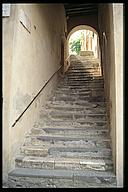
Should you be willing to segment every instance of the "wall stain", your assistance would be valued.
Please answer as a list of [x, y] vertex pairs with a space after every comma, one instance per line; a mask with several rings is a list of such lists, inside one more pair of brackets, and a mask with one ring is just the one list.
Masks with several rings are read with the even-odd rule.
[[27, 94], [29, 93], [24, 94], [20, 89], [17, 89], [17, 91], [13, 99], [14, 106], [13, 104], [13, 106], [16, 111], [18, 114], [22, 112], [23, 112], [23, 111], [31, 101], [31, 95]]

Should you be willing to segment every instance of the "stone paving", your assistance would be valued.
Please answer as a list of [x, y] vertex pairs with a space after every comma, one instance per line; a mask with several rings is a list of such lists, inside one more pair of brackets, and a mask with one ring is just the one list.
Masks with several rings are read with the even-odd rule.
[[99, 61], [92, 56], [91, 57], [87, 56], [71, 56], [70, 59], [71, 64], [64, 77], [60, 77], [58, 86], [50, 98], [40, 112], [40, 121], [35, 124], [29, 133], [26, 134], [24, 143], [19, 154], [15, 159], [15, 169], [9, 173], [8, 186], [6, 187], [15, 188], [90, 188], [88, 187], [97, 188], [116, 187], [116, 178], [113, 170], [113, 166], [111, 146], [111, 141], [107, 125], [106, 102], [104, 92], [104, 82], [103, 78], [100, 74], [100, 70]]

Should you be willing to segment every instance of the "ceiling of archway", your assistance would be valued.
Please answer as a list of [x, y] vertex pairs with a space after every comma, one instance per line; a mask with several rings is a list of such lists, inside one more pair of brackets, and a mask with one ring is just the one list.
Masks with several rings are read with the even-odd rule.
[[97, 14], [98, 12], [98, 4], [96, 3], [91, 3], [75, 4], [65, 3], [64, 5], [66, 13], [66, 16], [71, 17], [84, 15]]

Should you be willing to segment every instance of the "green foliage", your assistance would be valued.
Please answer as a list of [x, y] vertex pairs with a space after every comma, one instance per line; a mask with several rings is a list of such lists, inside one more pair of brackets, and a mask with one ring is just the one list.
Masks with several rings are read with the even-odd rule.
[[81, 50], [81, 46], [80, 39], [76, 39], [78, 40], [74, 40], [74, 41], [70, 43], [70, 48], [72, 52], [76, 52], [78, 56], [78, 54], [79, 54]]

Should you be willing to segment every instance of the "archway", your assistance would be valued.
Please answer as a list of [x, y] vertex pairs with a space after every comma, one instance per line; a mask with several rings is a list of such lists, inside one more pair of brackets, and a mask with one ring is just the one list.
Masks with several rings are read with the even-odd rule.
[[[100, 39], [98, 32], [92, 27], [88, 25], [79, 25], [75, 27], [68, 33], [67, 38], [65, 43], [66, 53], [66, 57], [64, 67], [64, 72], [66, 72], [70, 65], [69, 56], [70, 58], [69, 49], [69, 40], [71, 36], [71, 35], [80, 30], [88, 30], [94, 33], [95, 35], [96, 33], [97, 39], [97, 56], [96, 56], [99, 61], [101, 67], [102, 63], [101, 65], [101, 50], [100, 45], [100, 41], [99, 37]], [[102, 75], [102, 70], [101, 73]]]
[[[94, 34], [97, 39], [97, 42], [95, 54], [96, 58], [100, 59], [100, 62], [101, 60], [100, 56], [101, 57], [100, 49], [99, 40], [99, 35], [97, 31], [92, 27], [87, 25], [80, 25], [75, 27], [69, 32], [69, 33], [67, 37], [67, 52], [69, 57], [69, 41], [72, 35], [76, 32], [82, 30], [90, 31]], [[95, 49], [94, 47], [93, 50]]]

